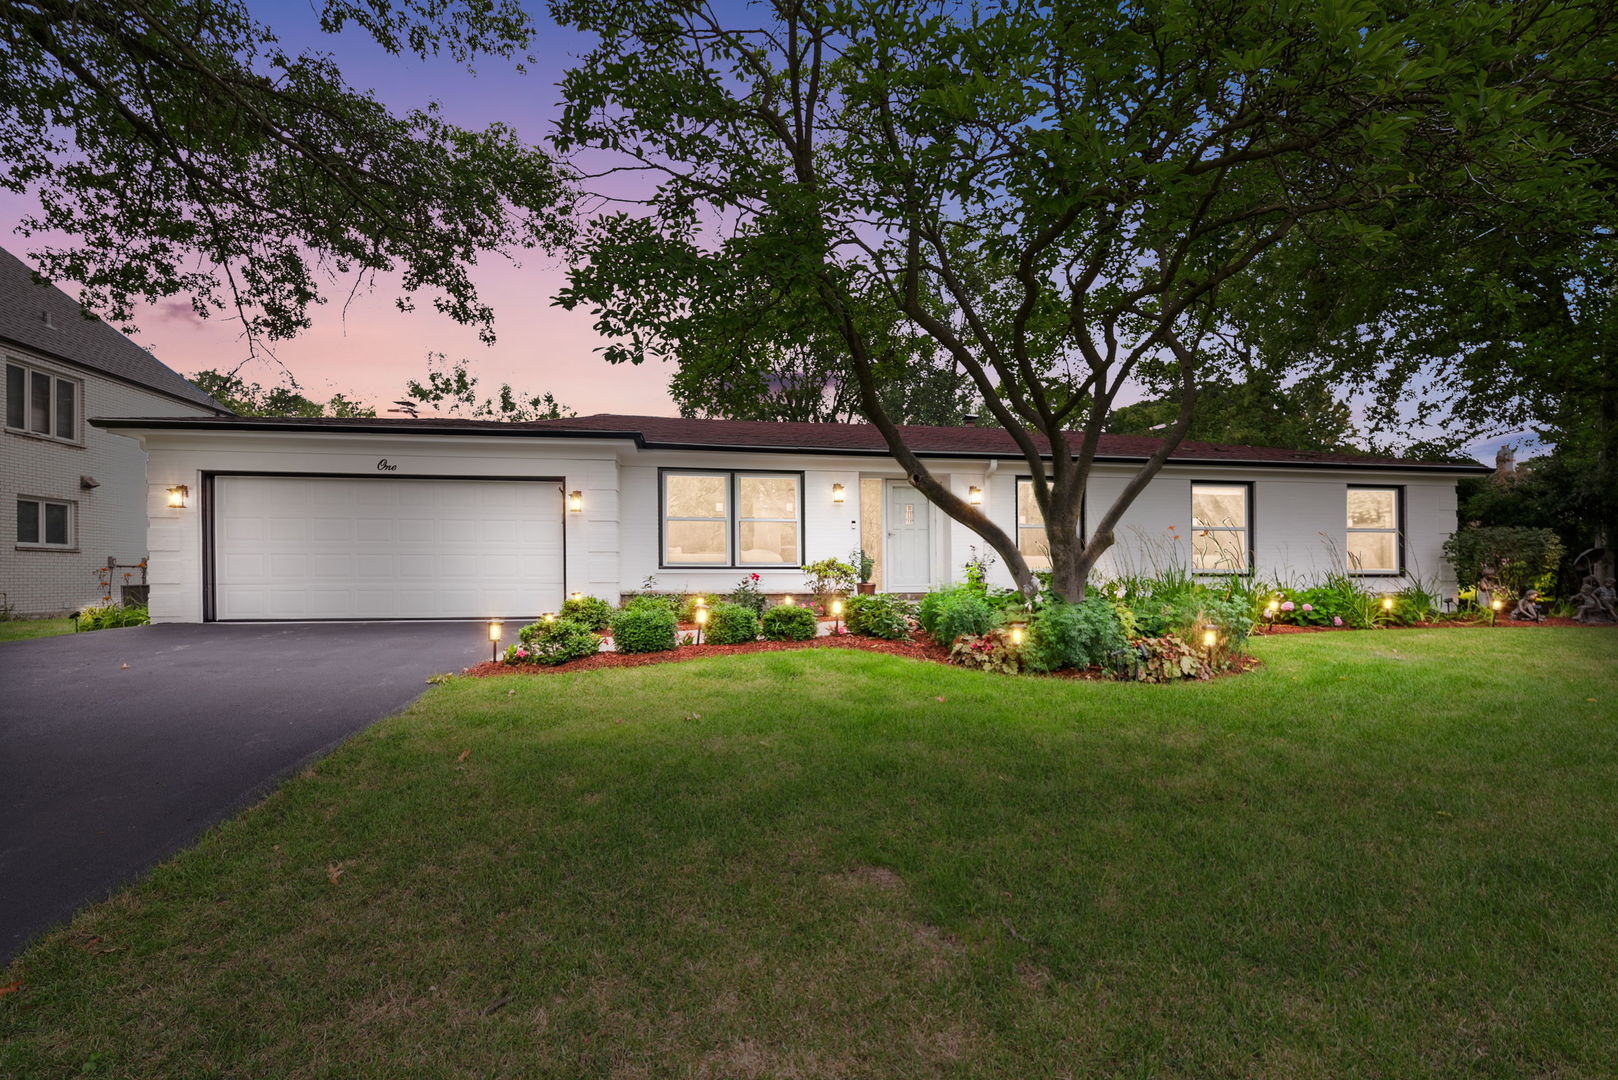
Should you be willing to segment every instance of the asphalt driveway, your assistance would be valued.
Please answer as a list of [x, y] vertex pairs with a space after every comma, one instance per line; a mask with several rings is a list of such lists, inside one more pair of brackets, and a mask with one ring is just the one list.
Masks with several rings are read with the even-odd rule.
[[487, 655], [482, 623], [165, 624], [0, 644], [0, 965], [15, 955], [26, 942], [195, 840], [207, 828], [254, 801], [283, 778], [346, 737], [406, 704], [424, 690], [428, 675], [461, 669]]

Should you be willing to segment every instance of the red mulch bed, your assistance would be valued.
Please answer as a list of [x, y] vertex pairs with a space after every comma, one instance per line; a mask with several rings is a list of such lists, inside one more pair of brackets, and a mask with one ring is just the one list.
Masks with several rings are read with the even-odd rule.
[[919, 631], [908, 641], [893, 641], [857, 635], [823, 637], [801, 642], [760, 641], [748, 644], [724, 645], [683, 645], [672, 651], [632, 654], [605, 652], [556, 666], [524, 665], [484, 662], [464, 670], [465, 675], [480, 677], [520, 674], [546, 674], [610, 668], [635, 667], [732, 655], [817, 648], [848, 648], [941, 663], [947, 663], [949, 650]]
[[[1492, 628], [1575, 627], [1600, 628], [1603, 624], [1580, 623], [1571, 618], [1559, 617], [1547, 617], [1538, 622], [1514, 621], [1504, 618], [1498, 619]], [[1353, 631], [1353, 627], [1319, 626], [1302, 626], [1278, 623], [1273, 626], [1255, 627], [1254, 636], [1268, 636], [1272, 634], [1285, 634]], [[1477, 622], [1451, 621], [1412, 624], [1408, 626], [1395, 625], [1378, 628], [1395, 630], [1416, 629], [1491, 628], [1487, 620]]]

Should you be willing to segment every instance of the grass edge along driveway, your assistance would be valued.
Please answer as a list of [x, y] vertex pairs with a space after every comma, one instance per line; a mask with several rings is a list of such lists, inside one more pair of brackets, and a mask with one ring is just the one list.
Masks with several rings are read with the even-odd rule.
[[1266, 665], [1251, 676], [1169, 687], [1017, 680], [852, 652], [791, 652], [579, 675], [455, 681], [366, 732], [171, 863], [29, 950], [0, 981], [22, 983], [0, 999], [0, 1075], [528, 1076], [712, 1076], [1595, 1077], [1618, 1073], [1618, 730], [1618, 633], [1543, 629], [1510, 634], [1449, 630], [1284, 637], [1256, 643]]

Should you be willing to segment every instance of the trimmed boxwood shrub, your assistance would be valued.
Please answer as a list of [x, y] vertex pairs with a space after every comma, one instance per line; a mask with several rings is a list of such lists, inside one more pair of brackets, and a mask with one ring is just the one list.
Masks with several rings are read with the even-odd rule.
[[941, 643], [948, 644], [963, 636], [982, 636], [998, 622], [995, 611], [980, 588], [969, 586], [957, 586], [952, 588], [929, 593], [922, 600], [916, 612], [919, 625]]
[[596, 631], [605, 630], [610, 624], [614, 609], [609, 603], [595, 596], [584, 596], [577, 599], [570, 598], [562, 604], [561, 615], [565, 618], [570, 618]]
[[844, 624], [850, 632], [892, 640], [899, 640], [909, 637], [908, 605], [898, 597], [887, 594], [874, 594], [853, 596], [846, 602]]
[[1092, 596], [1075, 605], [1051, 598], [1034, 614], [1029, 624], [1025, 655], [1026, 666], [1034, 672], [1047, 672], [1067, 668], [1085, 669], [1107, 663], [1110, 655], [1129, 648], [1118, 614], [1112, 602], [1104, 597]]
[[716, 645], [726, 645], [750, 643], [758, 639], [760, 631], [759, 618], [750, 607], [722, 601], [711, 608], [704, 634], [704, 642]]
[[769, 641], [796, 641], [813, 639], [817, 633], [818, 625], [814, 612], [805, 607], [781, 605], [766, 611], [761, 621], [762, 634]]
[[614, 613], [611, 624], [612, 633], [617, 650], [622, 653], [645, 653], [671, 650], [676, 648], [678, 631], [675, 613], [667, 604], [660, 601], [642, 601], [636, 600]]
[[519, 632], [519, 643], [507, 649], [505, 658], [508, 663], [528, 663], [551, 666], [593, 655], [600, 649], [600, 638], [585, 622], [570, 618], [560, 618], [553, 622], [538, 622], [522, 628]]

